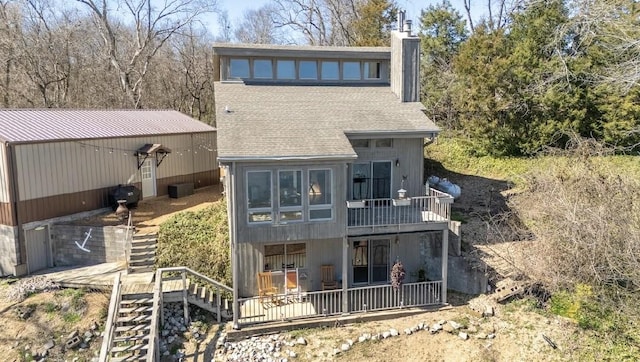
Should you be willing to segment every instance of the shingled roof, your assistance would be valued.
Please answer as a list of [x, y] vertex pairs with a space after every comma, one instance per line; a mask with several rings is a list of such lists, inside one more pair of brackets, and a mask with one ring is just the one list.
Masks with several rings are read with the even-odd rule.
[[83, 110], [61, 109], [5, 109], [0, 111], [0, 141], [12, 143], [25, 143], [68, 140], [109, 138], [154, 135], [212, 132], [215, 128], [179, 112], [171, 110]]
[[216, 82], [215, 87], [218, 133], [218, 156], [221, 161], [244, 160], [319, 159], [349, 159], [357, 157], [347, 137], [431, 137], [440, 130], [424, 113], [422, 103], [401, 103], [389, 86], [341, 86], [249, 85], [242, 83]]

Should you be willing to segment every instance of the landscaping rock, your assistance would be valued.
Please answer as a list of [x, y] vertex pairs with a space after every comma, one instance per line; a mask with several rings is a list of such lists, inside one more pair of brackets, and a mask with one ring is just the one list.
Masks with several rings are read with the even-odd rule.
[[307, 342], [305, 338], [301, 337], [300, 337], [296, 340], [296, 344], [301, 345], [307, 345]]
[[399, 334], [398, 330], [396, 329], [391, 328], [389, 331], [392, 337], [393, 336], [398, 336]]
[[347, 351], [352, 347], [347, 343], [345, 343], [341, 345], [341, 350], [346, 352]]
[[464, 332], [460, 332], [458, 335], [459, 338], [463, 340], [467, 340], [469, 338], [468, 334]]

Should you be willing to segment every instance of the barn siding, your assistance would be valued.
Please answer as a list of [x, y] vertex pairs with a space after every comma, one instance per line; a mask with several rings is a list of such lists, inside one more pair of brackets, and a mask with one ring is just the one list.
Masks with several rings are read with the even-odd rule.
[[[283, 164], [265, 163], [263, 164], [248, 164], [238, 165], [236, 172], [236, 194], [238, 237], [238, 242], [273, 242], [285, 240], [316, 240], [342, 237], [346, 232], [346, 163], [339, 164], [331, 163], [302, 164], [298, 163], [289, 163]], [[333, 173], [334, 218], [330, 221], [304, 222], [284, 224], [267, 224], [249, 225], [247, 220], [246, 181], [246, 171], [251, 170], [270, 170], [275, 173], [279, 169], [302, 169], [304, 174], [309, 169], [323, 169], [321, 168], [331, 169]], [[274, 181], [272, 185], [272, 195], [277, 195], [277, 186]], [[273, 197], [273, 203], [277, 202], [277, 198]]]
[[[215, 149], [215, 132], [201, 134], [169, 135], [163, 136], [141, 137], [62, 142], [16, 145], [16, 156], [19, 167], [18, 181], [20, 185], [20, 200], [28, 200], [81, 192], [89, 192], [122, 184], [141, 181], [137, 167], [137, 158], [133, 155], [136, 149], [147, 143], [160, 143], [173, 150], [163, 161], [157, 171], [157, 179], [161, 179], [209, 171], [217, 169]], [[206, 178], [216, 180], [215, 172]]]
[[[9, 179], [9, 171], [7, 155], [6, 148], [6, 144], [0, 142], [0, 203], [6, 203], [10, 202]], [[0, 213], [0, 220], [2, 219], [2, 215]]]

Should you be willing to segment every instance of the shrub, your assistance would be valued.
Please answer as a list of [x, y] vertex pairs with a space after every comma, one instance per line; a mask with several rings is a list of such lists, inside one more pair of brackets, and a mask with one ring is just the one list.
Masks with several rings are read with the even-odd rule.
[[211, 278], [230, 285], [231, 281], [231, 267], [228, 225], [225, 199], [221, 199], [204, 209], [194, 212], [190, 211], [176, 214], [161, 225], [158, 238], [157, 267], [186, 266]]

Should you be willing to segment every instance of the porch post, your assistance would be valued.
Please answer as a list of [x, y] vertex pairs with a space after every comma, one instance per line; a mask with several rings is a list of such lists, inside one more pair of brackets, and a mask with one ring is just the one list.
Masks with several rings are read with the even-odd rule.
[[342, 314], [346, 314], [350, 313], [348, 299], [348, 279], [349, 281], [348, 272], [348, 263], [349, 243], [348, 239], [345, 235], [343, 238], [343, 247], [342, 270]]
[[447, 303], [447, 288], [448, 266], [448, 236], [449, 232], [448, 228], [443, 230], [442, 239], [442, 266], [441, 264], [442, 270], [442, 289], [441, 293], [442, 297], [442, 302], [443, 304]]
[[233, 315], [233, 329], [239, 329], [239, 323], [238, 323], [240, 311], [238, 299], [239, 269], [239, 253], [237, 245], [236, 207], [235, 162], [232, 162], [230, 166], [227, 167], [226, 178], [225, 182], [227, 186], [226, 192], [229, 227], [230, 244], [231, 248], [232, 279], [233, 299], [232, 309]]

